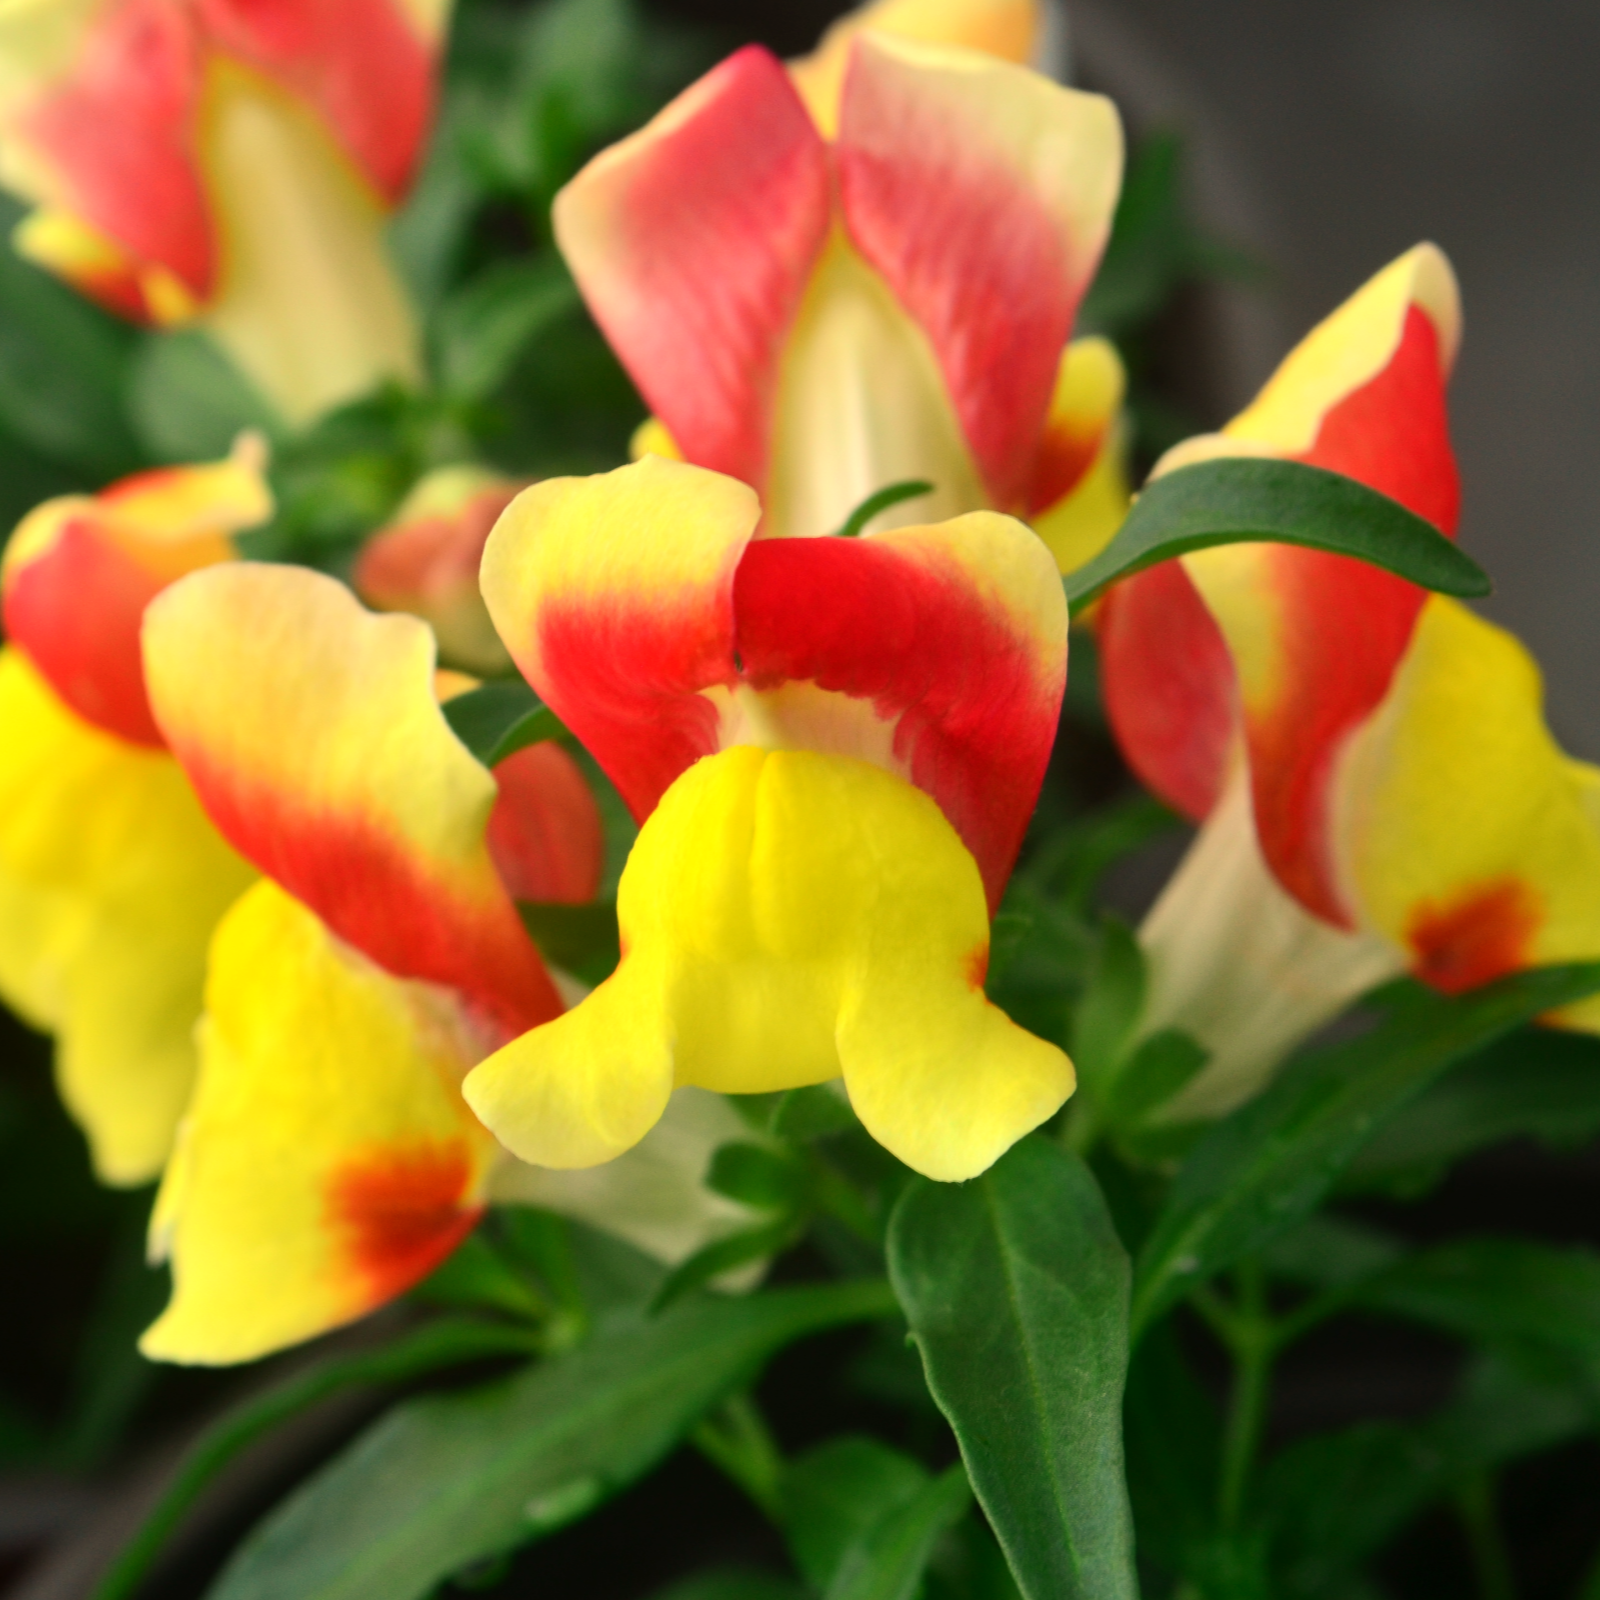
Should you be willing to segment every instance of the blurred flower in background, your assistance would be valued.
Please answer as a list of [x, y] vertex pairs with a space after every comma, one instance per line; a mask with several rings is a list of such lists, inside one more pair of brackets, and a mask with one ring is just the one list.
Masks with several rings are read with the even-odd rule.
[[301, 423], [389, 378], [414, 381], [420, 376], [419, 330], [385, 249], [385, 220], [409, 189], [433, 118], [435, 66], [447, 9], [444, 0], [290, 0], [267, 8], [224, 0], [105, 0], [92, 4], [15, 6], [0, 17], [0, 176], [36, 206], [16, 232], [17, 249], [122, 315], [167, 327], [198, 321], [290, 422]]

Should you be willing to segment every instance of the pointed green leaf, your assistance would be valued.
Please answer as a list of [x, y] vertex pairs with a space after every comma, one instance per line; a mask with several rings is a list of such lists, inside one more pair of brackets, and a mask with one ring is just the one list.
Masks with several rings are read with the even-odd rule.
[[1546, 968], [1520, 973], [1465, 996], [1449, 998], [1419, 990], [1404, 997], [1370, 1034], [1312, 1054], [1293, 1064], [1266, 1092], [1214, 1126], [1189, 1155], [1138, 1258], [1133, 1299], [1134, 1337], [1191, 1288], [1284, 1232], [1314, 1210], [1375, 1128], [1457, 1061], [1537, 1016], [1600, 990], [1600, 963]]
[[960, 1519], [972, 1500], [965, 1468], [959, 1462], [901, 1504], [887, 1511], [846, 1551], [826, 1592], [826, 1600], [914, 1600], [937, 1539]]
[[521, 679], [491, 682], [446, 701], [441, 709], [452, 730], [482, 764], [491, 768], [525, 746], [560, 736], [564, 729], [556, 714], [543, 704]]
[[1477, 1056], [1462, 1063], [1384, 1126], [1353, 1161], [1340, 1186], [1346, 1191], [1379, 1189], [1411, 1194], [1430, 1186], [1458, 1159], [1485, 1146], [1518, 1137], [1530, 1137], [1563, 1149], [1578, 1146], [1600, 1134], [1600, 1037], [1530, 1025], [1517, 1030]]
[[541, 1536], [572, 1520], [653, 1467], [707, 1410], [788, 1343], [824, 1329], [893, 1313], [893, 1297], [879, 1280], [687, 1303], [655, 1319], [598, 1333], [588, 1344], [502, 1381], [466, 1392], [428, 1396], [398, 1405], [331, 1463], [301, 1486], [251, 1534], [211, 1591], [211, 1600], [416, 1600], [452, 1573]]
[[929, 1484], [930, 1474], [918, 1461], [868, 1436], [843, 1436], [821, 1444], [792, 1462], [781, 1483], [782, 1527], [796, 1565], [814, 1589], [825, 1592], [838, 1573], [846, 1556], [877, 1522], [916, 1497]]
[[1438, 530], [1394, 500], [1346, 476], [1296, 462], [1259, 458], [1228, 458], [1196, 463], [1155, 480], [1142, 491], [1118, 533], [1100, 554], [1064, 579], [1069, 601], [1075, 613], [1116, 582], [1155, 563], [1217, 545], [1250, 542], [1274, 542], [1327, 550], [1382, 567], [1427, 589], [1460, 597], [1481, 597], [1492, 588], [1484, 570]]
[[1082, 1162], [1036, 1134], [1023, 1141], [982, 1177], [962, 1185], [915, 1182], [900, 1201], [889, 1228], [891, 1275], [922, 1355], [929, 1389], [954, 1428], [970, 1478], [1026, 1600], [1135, 1600], [1132, 1530], [1123, 1470], [1121, 1405], [1127, 1358], [1128, 1263], [1095, 1180]]

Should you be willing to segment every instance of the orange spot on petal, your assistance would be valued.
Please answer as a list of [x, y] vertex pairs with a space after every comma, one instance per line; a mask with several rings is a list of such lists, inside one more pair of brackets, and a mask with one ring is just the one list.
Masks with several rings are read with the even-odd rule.
[[467, 1148], [460, 1142], [384, 1151], [346, 1164], [332, 1175], [325, 1190], [328, 1218], [338, 1233], [347, 1263], [361, 1279], [365, 1303], [375, 1306], [399, 1294], [443, 1262], [477, 1223], [484, 1207], [462, 1203], [471, 1174]]
[[972, 951], [968, 959], [968, 981], [974, 990], [982, 991], [986, 981], [990, 958], [990, 946], [987, 942]]
[[1538, 893], [1523, 881], [1509, 878], [1482, 885], [1446, 907], [1425, 903], [1413, 912], [1405, 936], [1414, 956], [1413, 970], [1418, 978], [1447, 995], [1465, 992], [1527, 965], [1531, 942], [1542, 921], [1543, 907]]

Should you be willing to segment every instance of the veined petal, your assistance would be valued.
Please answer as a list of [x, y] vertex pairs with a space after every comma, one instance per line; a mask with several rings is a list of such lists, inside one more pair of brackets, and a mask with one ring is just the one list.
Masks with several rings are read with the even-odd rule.
[[960, 424], [995, 506], [1023, 510], [1038, 447], [1076, 309], [1107, 239], [1122, 170], [1122, 134], [1115, 109], [1105, 98], [1066, 89], [1029, 70], [983, 56], [866, 34], [857, 40], [843, 89], [836, 154], [842, 208], [851, 241], [930, 340]]
[[413, 308], [387, 253], [385, 204], [313, 112], [295, 98], [224, 58], [214, 56], [208, 65], [200, 151], [224, 256], [219, 281], [205, 311], [205, 327], [293, 425], [305, 423], [326, 409], [357, 397], [387, 378], [414, 384], [420, 376], [420, 338]]
[[980, 866], [991, 909], [997, 906], [1033, 810], [1053, 743], [1066, 676], [1068, 615], [1049, 552], [1021, 524], [993, 512], [979, 512], [934, 526], [900, 529], [860, 539], [755, 540], [745, 551], [733, 586], [740, 687], [724, 727], [723, 743], [750, 742], [872, 757], [932, 796]]
[[264, 448], [257, 437], [242, 434], [231, 458], [211, 465], [153, 470], [123, 480], [94, 497], [70, 496], [46, 502], [24, 518], [7, 546], [3, 566], [5, 628], [68, 705], [89, 723], [131, 743], [159, 747], [163, 741], [148, 708], [139, 653], [139, 628], [146, 604], [169, 583], [185, 573], [233, 557], [230, 534], [267, 520], [273, 503], [264, 478]]
[[144, 1183], [161, 1170], [196, 1069], [192, 1035], [200, 1008], [206, 946], [216, 921], [255, 876], [212, 828], [178, 766], [168, 754], [115, 739], [81, 720], [61, 702], [18, 650], [0, 650], [0, 867], [0, 990], [31, 1022], [57, 1034], [56, 1072], [64, 1100], [88, 1136], [96, 1171], [108, 1183]]
[[698, 758], [733, 743], [796, 747], [872, 760], [930, 793], [978, 860], [992, 901], [998, 902], [1043, 778], [1065, 681], [1068, 613], [1049, 552], [1021, 524], [991, 512], [861, 539], [750, 539], [760, 511], [749, 489], [712, 473], [649, 456], [604, 477], [543, 483], [518, 498], [490, 537], [483, 583], [491, 613], [524, 673], [613, 778], [641, 821], [668, 786]]
[[[1600, 826], [1588, 802], [1592, 780], [1560, 751], [1541, 719], [1542, 687], [1537, 667], [1516, 639], [1455, 602], [1435, 595], [1424, 606], [1413, 640], [1382, 709], [1356, 736], [1339, 770], [1335, 816], [1340, 868], [1362, 922], [1402, 948], [1418, 976], [1449, 993], [1464, 990], [1525, 966], [1600, 957]], [[1583, 1010], [1596, 1026], [1600, 1015], [1590, 1002]]]
[[1205, 1066], [1159, 1113], [1164, 1123], [1221, 1116], [1255, 1095], [1297, 1046], [1362, 994], [1405, 968], [1393, 943], [1369, 931], [1347, 933], [1310, 914], [1283, 890], [1264, 863], [1256, 838], [1247, 770], [1236, 766], [1201, 830], [1138, 931], [1148, 970], [1148, 991], [1138, 1030], [1143, 1037], [1174, 1027], [1188, 1034], [1209, 1052]]
[[596, 320], [685, 458], [759, 486], [765, 479], [770, 421], [784, 341], [828, 232], [831, 210], [828, 152], [779, 63], [764, 50], [748, 46], [715, 68], [639, 132], [597, 156], [557, 197], [552, 215], [557, 239]]
[[[1352, 912], [1335, 878], [1329, 833], [1329, 788], [1339, 747], [1381, 702], [1410, 638], [1425, 592], [1391, 574], [1344, 557], [1280, 545], [1246, 543], [1183, 557], [1183, 567], [1222, 633], [1232, 662], [1254, 782], [1257, 826], [1263, 853], [1285, 888], [1314, 914], [1348, 927]], [[1459, 495], [1444, 406], [1444, 383], [1459, 335], [1453, 280], [1442, 255], [1423, 245], [1384, 271], [1301, 343], [1251, 406], [1221, 434], [1189, 441], [1164, 457], [1160, 472], [1197, 460], [1237, 454], [1282, 455], [1357, 477], [1452, 531]], [[1165, 650], [1138, 666], [1108, 654], [1106, 674], [1180, 672], [1183, 666]], [[1118, 733], [1141, 770], [1162, 766], [1161, 755], [1137, 748], [1144, 729], [1117, 721]], [[1216, 706], [1221, 697], [1215, 683], [1195, 684], [1182, 696]], [[1147, 572], [1124, 586], [1153, 604], [1157, 581]], [[1142, 633], [1146, 648], [1160, 649], [1160, 620]], [[1196, 628], [1189, 620], [1174, 623], [1174, 639], [1188, 639]], [[1131, 691], [1111, 699], [1130, 706], [1138, 697]]]
[[272, 883], [260, 883], [223, 919], [212, 948], [197, 1088], [152, 1218], [152, 1251], [173, 1263], [172, 1303], [140, 1342], [150, 1359], [209, 1364], [248, 1360], [352, 1320], [410, 1286], [443, 1261], [475, 1224], [497, 1150], [460, 1101], [459, 1077], [481, 1046], [451, 994], [395, 978], [335, 939], [315, 915]]
[[70, 67], [14, 118], [12, 134], [41, 178], [29, 187], [48, 190], [35, 196], [72, 213], [123, 248], [135, 262], [161, 265], [197, 301], [208, 299], [214, 283], [217, 249], [204, 188], [193, 157], [192, 130], [200, 99], [205, 56], [191, 10], [153, 0], [125, 0], [102, 8], [74, 43]]
[[647, 816], [670, 784], [696, 759], [718, 748], [718, 712], [703, 690], [735, 684], [733, 576], [761, 514], [754, 492], [729, 478], [650, 455], [602, 477], [545, 481], [523, 492], [500, 519], [485, 550], [481, 582], [491, 618], [525, 677], [605, 769], [638, 819]]
[[615, 974], [567, 1016], [502, 1048], [467, 1078], [466, 1097], [488, 1126], [521, 1158], [554, 1167], [590, 1166], [630, 1148], [660, 1119], [675, 1082], [746, 1093], [820, 1082], [842, 1073], [853, 1104], [872, 1135], [916, 1170], [948, 1181], [974, 1176], [1059, 1107], [1074, 1085], [1072, 1066], [1058, 1050], [1015, 1027], [983, 995], [989, 921], [977, 866], [931, 799], [870, 764], [811, 753], [738, 747], [698, 763], [676, 783], [642, 829], [618, 890], [624, 957]]
[[196, 7], [210, 47], [253, 69], [312, 108], [390, 207], [404, 199], [432, 118], [435, 33], [425, 29], [399, 0], [276, 0], [270, 7], [239, 0], [199, 0]]
[[837, 126], [838, 104], [852, 43], [865, 30], [929, 44], [964, 48], [1026, 65], [1034, 54], [1039, 28], [1037, 0], [870, 0], [830, 25], [812, 54], [788, 64], [790, 74], [819, 128], [831, 139]]
[[1114, 586], [1099, 603], [1094, 626], [1102, 663], [1102, 684], [1108, 716], [1125, 757], [1142, 782], [1164, 801], [1195, 822], [1207, 817], [1220, 796], [1236, 746], [1239, 721], [1238, 692], [1233, 663], [1221, 631], [1180, 561], [1158, 564]]
[[1028, 520], [1051, 551], [1062, 573], [1071, 572], [1100, 552], [1126, 518], [1131, 499], [1125, 460], [1126, 445], [1120, 420], [1127, 378], [1114, 344], [1098, 336], [1072, 342], [1063, 354], [1029, 489]]
[[573, 759], [555, 743], [543, 742], [518, 751], [494, 767], [497, 795], [487, 828], [487, 845], [501, 881], [514, 900], [581, 904], [595, 898], [605, 862], [602, 820], [591, 789]]
[[377, 610], [406, 611], [424, 618], [434, 629], [442, 657], [480, 675], [501, 675], [510, 668], [510, 658], [487, 615], [477, 581], [483, 549], [493, 525], [523, 484], [480, 468], [456, 466], [437, 470], [424, 477], [407, 497], [389, 524], [363, 546], [352, 573], [352, 584], [365, 601]]
[[763, 537], [823, 536], [836, 532], [863, 501], [890, 483], [923, 480], [932, 490], [879, 514], [874, 529], [951, 517], [990, 506], [989, 496], [965, 439], [928, 337], [848, 243], [836, 233], [813, 274], [786, 344], [773, 419], [770, 468], [763, 490]]
[[189, 576], [152, 603], [145, 625], [145, 672], [156, 719], [217, 827], [248, 859], [321, 917], [335, 933], [393, 974], [456, 987], [502, 1026], [516, 1031], [558, 1014], [561, 1002], [493, 867], [484, 834], [497, 793], [493, 779], [450, 732], [433, 693], [434, 643], [426, 623], [406, 616], [373, 616], [336, 580], [294, 567], [233, 563]]

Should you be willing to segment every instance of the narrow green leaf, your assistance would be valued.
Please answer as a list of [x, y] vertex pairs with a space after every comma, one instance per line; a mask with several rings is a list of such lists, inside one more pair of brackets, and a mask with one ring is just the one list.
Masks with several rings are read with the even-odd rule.
[[1117, 1074], [1107, 1098], [1106, 1115], [1113, 1127], [1132, 1127], [1180, 1091], [1204, 1066], [1209, 1053], [1188, 1035], [1176, 1029], [1163, 1029], [1143, 1039]]
[[577, 905], [558, 902], [516, 902], [520, 917], [546, 960], [592, 986], [609, 976], [620, 960], [620, 935], [615, 901], [601, 900]]
[[882, 1281], [862, 1281], [687, 1303], [651, 1321], [604, 1330], [582, 1347], [492, 1386], [404, 1401], [289, 1497], [247, 1539], [209, 1594], [219, 1600], [417, 1600], [454, 1572], [552, 1531], [651, 1469], [717, 1400], [750, 1378], [779, 1348], [830, 1327], [894, 1314], [893, 1295]]
[[1470, 1477], [1574, 1437], [1593, 1426], [1593, 1403], [1571, 1388], [1545, 1382], [1495, 1359], [1472, 1368], [1458, 1397], [1418, 1424], [1369, 1423], [1299, 1441], [1269, 1463], [1262, 1480], [1262, 1511], [1272, 1530], [1276, 1595], [1281, 1600], [1322, 1600], [1365, 1560], [1380, 1550], [1412, 1517]]
[[1518, 1030], [1472, 1059], [1463, 1062], [1377, 1132], [1351, 1164], [1340, 1188], [1415, 1193], [1437, 1180], [1451, 1164], [1475, 1150], [1516, 1137], [1530, 1137], [1559, 1148], [1577, 1147], [1600, 1134], [1600, 1037], [1532, 1025]]
[[1492, 588], [1482, 569], [1439, 530], [1394, 500], [1346, 476], [1296, 462], [1259, 458], [1226, 458], [1194, 464], [1157, 479], [1143, 490], [1118, 533], [1101, 553], [1065, 579], [1069, 602], [1075, 613], [1116, 582], [1158, 562], [1213, 546], [1245, 542], [1277, 542], [1344, 554], [1388, 570], [1427, 589], [1460, 597], [1481, 597]]
[[1593, 1383], [1600, 1379], [1600, 1253], [1584, 1248], [1563, 1248], [1532, 1240], [1492, 1238], [1462, 1239], [1403, 1258], [1361, 1282], [1351, 1291], [1351, 1302], [1369, 1309], [1421, 1322], [1481, 1345], [1543, 1357], [1578, 1379]]
[[714, 1570], [685, 1579], [652, 1596], [650, 1600], [811, 1600], [806, 1590], [792, 1580], [766, 1574], [729, 1568]]
[[778, 1098], [771, 1112], [768, 1125], [772, 1133], [780, 1138], [804, 1140], [830, 1136], [860, 1126], [846, 1094], [838, 1083], [826, 1083], [784, 1091]]
[[525, 350], [553, 322], [579, 307], [577, 289], [559, 256], [548, 254], [530, 259], [503, 259], [495, 262], [445, 300], [436, 322], [439, 375], [446, 392], [462, 400], [484, 400], [500, 386]]
[[465, 1238], [447, 1260], [410, 1292], [425, 1303], [461, 1308], [495, 1310], [528, 1320], [542, 1321], [550, 1309], [528, 1280], [490, 1244], [479, 1230]]
[[1083, 1163], [1036, 1134], [1023, 1141], [981, 1178], [959, 1186], [918, 1181], [905, 1192], [892, 1218], [889, 1239], [891, 1275], [922, 1355], [929, 1389], [954, 1428], [971, 1481], [1026, 1600], [1133, 1600], [1132, 1529], [1123, 1473], [1121, 1406], [1127, 1359], [1128, 1262], [1093, 1177]]
[[1108, 1101], [1144, 1006], [1146, 987], [1146, 968], [1143, 953], [1131, 929], [1118, 918], [1107, 916], [1101, 923], [1100, 938], [1074, 1018], [1072, 1057], [1086, 1092], [1099, 1104]]
[[938, 1538], [964, 1515], [972, 1499], [965, 1469], [959, 1462], [899, 1506], [891, 1509], [878, 1519], [845, 1554], [826, 1593], [826, 1600], [913, 1600]]
[[755, 1209], [793, 1211], [804, 1201], [807, 1187], [807, 1173], [797, 1160], [767, 1146], [744, 1142], [733, 1142], [719, 1147], [713, 1154], [705, 1179], [706, 1186], [715, 1192]]
[[1375, 1128], [1457, 1061], [1530, 1019], [1600, 990], [1600, 963], [1529, 970], [1453, 1000], [1421, 990], [1399, 1002], [1370, 1034], [1312, 1054], [1293, 1064], [1267, 1091], [1210, 1129], [1185, 1162], [1137, 1262], [1133, 1300], [1134, 1337], [1189, 1289], [1291, 1228], [1316, 1207]]
[[794, 1242], [800, 1227], [799, 1218], [785, 1214], [773, 1221], [723, 1237], [704, 1246], [678, 1265], [665, 1279], [652, 1302], [652, 1310], [660, 1312], [693, 1291], [741, 1268], [775, 1255]]
[[[139, 451], [123, 409], [128, 359], [137, 336], [126, 326], [6, 247], [0, 248], [0, 426], [42, 454], [101, 478], [128, 471], [139, 464]], [[0, 196], [0, 235], [8, 236], [25, 209], [11, 196]]]
[[135, 355], [129, 377], [128, 406], [133, 425], [144, 448], [159, 460], [178, 463], [212, 459], [225, 455], [241, 429], [257, 428], [270, 437], [282, 433], [284, 422], [271, 405], [232, 364], [216, 344], [197, 328], [170, 332], [146, 334]]
[[848, 1554], [877, 1522], [916, 1497], [930, 1483], [930, 1474], [918, 1461], [870, 1436], [843, 1436], [818, 1445], [792, 1462], [781, 1484], [782, 1525], [794, 1562], [813, 1589], [826, 1593]]
[[528, 1330], [475, 1321], [440, 1319], [382, 1349], [321, 1362], [229, 1411], [191, 1447], [176, 1475], [151, 1514], [94, 1591], [93, 1600], [123, 1600], [137, 1592], [145, 1575], [188, 1509], [222, 1469], [244, 1449], [298, 1413], [349, 1387], [400, 1384], [441, 1369], [498, 1356], [532, 1355], [536, 1341]]
[[442, 707], [447, 723], [471, 752], [484, 766], [492, 767], [527, 745], [558, 737], [565, 730], [556, 715], [540, 701], [521, 679], [491, 682], [447, 700]]
[[876, 516], [902, 502], [931, 493], [935, 485], [924, 480], [905, 480], [887, 486], [870, 495], [854, 510], [835, 536], [845, 538], [857, 537]]

